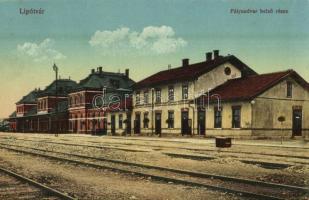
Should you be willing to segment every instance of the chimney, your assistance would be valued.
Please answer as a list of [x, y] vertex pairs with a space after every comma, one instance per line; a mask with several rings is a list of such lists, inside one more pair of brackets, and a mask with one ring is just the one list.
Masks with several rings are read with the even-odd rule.
[[128, 77], [129, 77], [129, 69], [125, 69], [125, 76]]
[[182, 66], [184, 67], [189, 65], [189, 59], [187, 58], [183, 59], [182, 60]]
[[206, 55], [206, 61], [210, 61], [212, 58], [212, 52], [207, 52]]
[[98, 67], [99, 71], [99, 73], [102, 73], [102, 67]]
[[171, 64], [168, 64], [168, 69], [169, 71], [172, 67]]
[[213, 50], [214, 55], [214, 59], [218, 58], [219, 56], [219, 50]]
[[94, 74], [95, 73], [95, 69], [91, 69], [91, 74]]

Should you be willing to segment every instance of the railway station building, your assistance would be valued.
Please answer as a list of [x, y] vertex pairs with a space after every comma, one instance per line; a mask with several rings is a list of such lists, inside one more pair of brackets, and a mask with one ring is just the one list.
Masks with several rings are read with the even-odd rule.
[[12, 113], [8, 120], [9, 120], [10, 124], [10, 130], [18, 132], [57, 132], [63, 133], [68, 131], [68, 103], [67, 96], [69, 91], [77, 85], [75, 81], [68, 79], [59, 79], [54, 81], [43, 90], [37, 89], [32, 91], [16, 103], [16, 111]]
[[132, 87], [135, 83], [129, 76], [129, 69], [126, 69], [125, 73], [120, 73], [106, 72], [102, 70], [102, 67], [98, 67], [97, 70], [92, 69], [90, 74], [84, 79], [72, 90], [68, 96], [69, 102], [69, 132], [74, 133], [106, 134], [108, 132], [112, 134], [122, 134], [131, 132], [131, 127], [124, 124], [129, 120], [130, 120], [132, 107], [131, 95], [132, 93]]
[[55, 81], [43, 90], [35, 89], [21, 99], [16, 105], [16, 110], [8, 119], [11, 131], [22, 132], [52, 132], [119, 135], [130, 134], [134, 135], [185, 136], [204, 136], [202, 137], [226, 136], [246, 138], [297, 137], [309, 137], [309, 84], [297, 72], [290, 70], [265, 74], [259, 74], [234, 55], [221, 56], [218, 50], [206, 53], [204, 61], [191, 64], [189, 59], [183, 59], [181, 66], [158, 72], [136, 83], [129, 76], [129, 68], [123, 73], [106, 72], [100, 67], [91, 70], [90, 74], [78, 83], [68, 79], [58, 79], [56, 92]]
[[[298, 74], [292, 70], [260, 75], [233, 55], [223, 56], [219, 55], [219, 51], [207, 52], [205, 61], [198, 63], [190, 64], [188, 59], [183, 59], [182, 66], [158, 72], [136, 83], [133, 95], [133, 133], [138, 134], [178, 135], [225, 136], [248, 138], [257, 137], [255, 138], [303, 136], [309, 135], [309, 102], [308, 83]], [[277, 121], [279, 117], [284, 118], [282, 122]]]

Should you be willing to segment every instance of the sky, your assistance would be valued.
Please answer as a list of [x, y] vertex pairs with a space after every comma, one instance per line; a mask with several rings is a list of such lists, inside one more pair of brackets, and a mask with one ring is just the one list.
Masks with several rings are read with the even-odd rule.
[[[28, 0], [0, 0], [0, 118], [5, 118], [15, 110], [15, 103], [25, 95], [35, 88], [43, 89], [54, 80], [53, 63], [57, 64], [61, 78], [70, 78], [78, 82], [89, 74], [92, 68], [102, 66], [104, 71], [123, 72], [126, 68], [130, 68], [130, 76], [133, 80], [138, 81], [158, 71], [167, 69], [169, 64], [173, 67], [180, 67], [182, 58], [189, 58], [191, 63], [204, 61], [206, 52], [218, 49], [222, 55], [233, 54], [260, 74], [294, 68], [304, 79], [309, 80], [309, 0], [249, 0], [147, 0]], [[257, 13], [245, 13], [239, 14], [231, 13], [231, 9], [248, 10], [257, 10]], [[44, 14], [24, 14], [30, 8], [44, 10]], [[260, 9], [272, 9], [272, 13], [260, 13]], [[276, 9], [287, 10], [285, 14], [277, 14]]]

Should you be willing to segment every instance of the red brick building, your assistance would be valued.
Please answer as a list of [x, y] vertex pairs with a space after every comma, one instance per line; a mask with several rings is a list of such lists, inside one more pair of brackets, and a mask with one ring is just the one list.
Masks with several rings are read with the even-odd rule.
[[[43, 90], [36, 89], [32, 91], [16, 103], [16, 111], [11, 114], [8, 119], [10, 126], [10, 130], [16, 132], [43, 132], [50, 133], [57, 132], [62, 133], [66, 132], [98, 134], [106, 134], [108, 128], [107, 113], [128, 112], [132, 109], [131, 100], [132, 87], [135, 82], [129, 78], [129, 72], [128, 68], [124, 73], [103, 72], [102, 67], [98, 67], [96, 72], [93, 68], [91, 73], [77, 84], [76, 82], [68, 79], [59, 79], [53, 82]], [[118, 108], [114, 109], [115, 105]]]
[[68, 105], [67, 96], [69, 91], [76, 87], [77, 83], [74, 81], [67, 79], [58, 79], [57, 82], [57, 91], [56, 88], [56, 81], [53, 82], [43, 90], [36, 89], [32, 91], [16, 103], [16, 111], [9, 117], [10, 127], [10, 131], [21, 132], [67, 132], [68, 128], [68, 111], [67, 109]]
[[[78, 133], [106, 134], [109, 126], [107, 113], [122, 111], [125, 109], [130, 110], [131, 108], [131, 98], [130, 96], [132, 92], [131, 88], [135, 82], [129, 78], [129, 70], [127, 69], [125, 73], [121, 73], [103, 72], [102, 67], [98, 67], [96, 72], [93, 68], [90, 74], [85, 79], [81, 80], [77, 87], [71, 91], [68, 97], [69, 101], [69, 132]], [[113, 109], [113, 104], [119, 106], [117, 110]]]

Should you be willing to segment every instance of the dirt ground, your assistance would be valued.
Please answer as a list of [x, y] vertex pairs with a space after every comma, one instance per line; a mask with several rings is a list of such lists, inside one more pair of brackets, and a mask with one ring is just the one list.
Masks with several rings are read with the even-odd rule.
[[23, 174], [40, 182], [61, 190], [79, 199], [147, 199], [151, 200], [162, 199], [170, 200], [185, 199], [219, 199], [223, 200], [228, 199], [242, 199], [231, 194], [226, 194], [212, 191], [207, 189], [176, 185], [172, 183], [168, 184], [152, 181], [148, 179], [126, 175], [105, 170], [101, 170], [80, 166], [73, 166], [70, 164], [65, 164], [46, 160], [29, 156], [9, 152], [4, 150], [0, 150], [0, 157], [2, 166], [5, 162], [5, 166], [12, 168], [22, 174]]
[[[289, 144], [285, 140], [286, 146], [281, 146], [276, 142], [260, 142], [256, 144], [249, 141], [243, 142], [239, 141], [229, 149], [218, 150], [214, 145], [213, 140], [179, 139], [167, 138], [117, 137], [97, 137], [74, 135], [61, 135], [57, 137], [52, 135], [30, 134], [20, 134], [0, 133], [0, 142], [15, 145], [21, 145], [36, 148], [114, 159], [193, 171], [245, 178], [278, 183], [308, 187], [309, 183], [309, 147], [293, 141]], [[6, 164], [49, 184], [54, 184], [70, 194], [73, 194], [82, 199], [101, 199], [106, 196], [110, 199], [236, 199], [241, 198], [230, 194], [226, 194], [201, 188], [187, 187], [174, 184], [169, 184], [158, 182], [143, 178], [126, 175], [105, 170], [100, 170], [60, 163], [18, 154], [2, 150], [0, 157]], [[290, 167], [279, 169], [269, 169], [259, 165], [243, 163], [243, 159], [248, 160], [289, 164]], [[172, 153], [202, 156], [209, 156], [215, 158], [210, 160], [199, 160], [187, 158], [169, 156], [165, 153]], [[44, 140], [49, 142], [70, 143], [74, 145], [48, 144], [41, 142], [24, 141], [17, 139]], [[98, 148], [73, 146], [78, 144], [107, 147], [102, 149]], [[126, 151], [124, 149], [142, 150], [145, 152], [136, 152]]]

